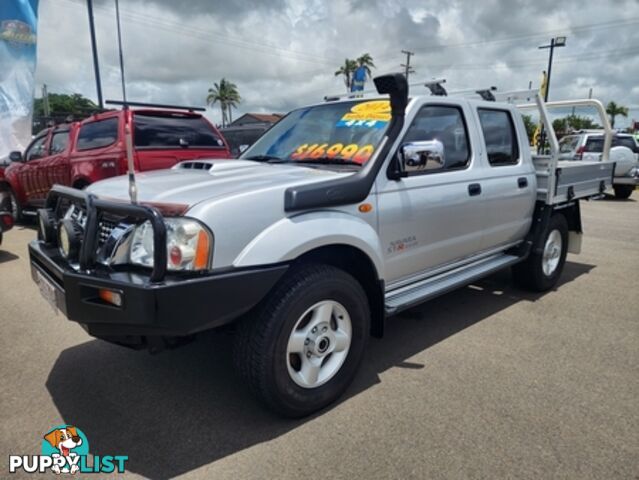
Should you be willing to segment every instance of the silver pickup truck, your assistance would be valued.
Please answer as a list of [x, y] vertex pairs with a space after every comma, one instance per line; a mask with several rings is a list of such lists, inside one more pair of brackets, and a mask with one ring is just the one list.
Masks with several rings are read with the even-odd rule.
[[[138, 203], [127, 201], [131, 178], [119, 177], [94, 184], [86, 192], [55, 186], [39, 216], [39, 238], [29, 245], [32, 275], [45, 298], [71, 320], [80, 323], [90, 335], [122, 345], [155, 350], [174, 345], [203, 331], [236, 322], [235, 359], [239, 371], [258, 397], [281, 415], [304, 416], [331, 403], [343, 393], [356, 373], [369, 336], [382, 336], [386, 317], [509, 266], [517, 283], [540, 292], [555, 287], [569, 251], [579, 252], [581, 238], [580, 199], [596, 196], [611, 186], [614, 164], [607, 162], [559, 162], [557, 140], [548, 121], [545, 106], [535, 91], [509, 95], [505, 103], [448, 96], [409, 95], [404, 75], [394, 74], [375, 78], [377, 94], [326, 102], [293, 110], [236, 160], [187, 161], [167, 170], [137, 175]], [[516, 100], [532, 99], [546, 125], [553, 154], [533, 158]]]

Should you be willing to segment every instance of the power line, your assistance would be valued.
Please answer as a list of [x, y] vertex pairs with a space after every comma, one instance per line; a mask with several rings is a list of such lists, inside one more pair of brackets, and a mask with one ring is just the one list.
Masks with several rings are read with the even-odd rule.
[[[452, 63], [442, 64], [434, 64], [428, 65], [429, 69], [437, 68], [453, 70], [485, 70], [498, 68], [502, 67], [510, 69], [520, 67], [545, 65], [546, 61], [544, 58], [537, 61], [519, 62], [515, 62], [509, 63], [507, 59], [498, 63], [488, 64], [484, 63], [456, 64]], [[553, 62], [556, 64], [572, 63], [585, 60], [623, 56], [634, 53], [639, 52], [639, 46], [633, 46], [623, 50], [616, 49], [603, 51], [587, 52], [565, 56]]]
[[[187, 32], [184, 28], [184, 25], [176, 22], [172, 22], [158, 17], [143, 15], [128, 10], [120, 9], [121, 18], [134, 22], [141, 25], [157, 28], [161, 30], [196, 39], [200, 39], [210, 43], [213, 37], [219, 38], [218, 42], [224, 44], [246, 49], [250, 49], [258, 52], [281, 57], [288, 56], [295, 60], [317, 63], [323, 63], [333, 65], [340, 60], [332, 58], [323, 57], [305, 52], [296, 51], [258, 41], [251, 41], [244, 38], [234, 37], [212, 31], [190, 26]], [[93, 7], [97, 10], [107, 11], [111, 12], [115, 9], [106, 5], [102, 5]], [[79, 4], [83, 4], [83, 0], [63, 0], [68, 3]], [[289, 55], [275, 54], [269, 50], [280, 51]]]
[[411, 73], [415, 73], [414, 69], [410, 66], [410, 57], [414, 55], [414, 52], [413, 52], [406, 50], [401, 50], [402, 53], [406, 55], [406, 62], [405, 64], [401, 64], [399, 65], [405, 69], [405, 75], [407, 80], [408, 80]]

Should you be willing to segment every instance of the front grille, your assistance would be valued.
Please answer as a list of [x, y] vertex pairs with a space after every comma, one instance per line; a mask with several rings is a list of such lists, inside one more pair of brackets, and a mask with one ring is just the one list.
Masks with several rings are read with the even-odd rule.
[[[98, 227], [97, 245], [98, 251], [105, 244], [110, 236], [113, 229], [117, 226], [121, 219], [111, 216], [107, 217], [104, 213], [99, 218]], [[83, 231], [86, 227], [87, 214], [85, 207], [74, 203], [69, 208], [64, 214], [64, 218], [68, 218], [73, 220], [82, 227]]]
[[98, 224], [98, 248], [101, 248], [105, 244], [114, 228], [116, 227], [117, 223], [103, 218]]
[[[90, 270], [96, 262], [101, 262], [112, 253], [104, 250], [112, 250], [121, 235], [129, 231], [133, 225], [140, 224], [146, 221], [150, 223], [153, 229], [154, 257], [154, 265], [149, 278], [151, 282], [161, 282], [166, 273], [167, 260], [166, 243], [166, 226], [162, 216], [157, 210], [144, 206], [110, 201], [98, 198], [90, 193], [66, 187], [55, 185], [51, 190], [47, 198], [46, 207], [49, 211], [53, 212], [58, 220], [70, 219], [82, 227], [84, 231], [84, 236], [80, 250], [78, 269]], [[91, 227], [91, 231], [86, 230]]]

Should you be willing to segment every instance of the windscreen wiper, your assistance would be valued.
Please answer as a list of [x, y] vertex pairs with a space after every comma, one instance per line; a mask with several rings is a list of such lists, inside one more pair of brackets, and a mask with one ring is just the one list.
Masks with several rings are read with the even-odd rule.
[[288, 161], [280, 157], [272, 155], [255, 155], [253, 156], [245, 157], [239, 159], [244, 160], [249, 160], [261, 162], [276, 163], [285, 163]]
[[362, 163], [357, 162], [341, 158], [333, 158], [325, 156], [314, 158], [303, 158], [295, 161], [294, 163], [307, 163], [322, 164], [343, 165], [347, 165], [362, 166]]

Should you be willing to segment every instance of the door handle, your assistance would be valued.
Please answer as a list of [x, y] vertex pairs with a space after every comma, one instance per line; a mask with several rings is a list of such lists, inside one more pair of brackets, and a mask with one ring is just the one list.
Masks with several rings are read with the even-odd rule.
[[468, 192], [470, 196], [475, 196], [481, 194], [481, 185], [478, 183], [468, 184]]
[[517, 181], [519, 189], [520, 188], [525, 188], [528, 186], [528, 182], [527, 178], [523, 177], [520, 178], [519, 177]]

